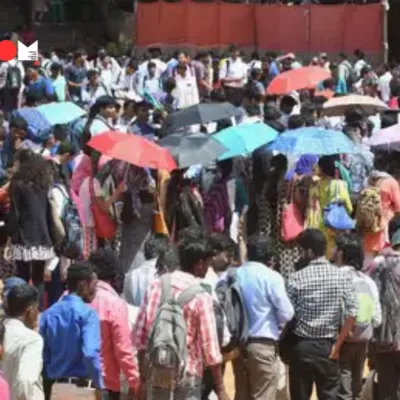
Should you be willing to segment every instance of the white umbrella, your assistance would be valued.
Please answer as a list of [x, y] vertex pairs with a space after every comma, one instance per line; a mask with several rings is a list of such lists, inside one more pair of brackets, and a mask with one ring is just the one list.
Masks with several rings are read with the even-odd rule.
[[354, 94], [339, 97], [335, 97], [327, 101], [323, 106], [323, 111], [325, 115], [330, 116], [339, 116], [344, 115], [346, 110], [349, 106], [353, 106], [357, 105], [361, 107], [368, 115], [373, 115], [378, 113], [381, 111], [388, 109], [387, 105], [378, 98], [374, 97], [360, 95]]

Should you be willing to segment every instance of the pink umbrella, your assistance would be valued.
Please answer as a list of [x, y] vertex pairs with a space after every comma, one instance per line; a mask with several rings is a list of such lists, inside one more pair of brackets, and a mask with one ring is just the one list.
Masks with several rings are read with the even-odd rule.
[[387, 128], [382, 129], [374, 134], [370, 137], [368, 142], [371, 147], [375, 147], [384, 150], [384, 149], [391, 150], [400, 151], [400, 123]]

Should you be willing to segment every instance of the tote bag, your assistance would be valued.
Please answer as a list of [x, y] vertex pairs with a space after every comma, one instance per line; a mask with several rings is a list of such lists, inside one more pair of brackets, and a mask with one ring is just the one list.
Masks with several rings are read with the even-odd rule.
[[293, 181], [288, 184], [287, 194], [287, 198], [283, 208], [282, 214], [281, 229], [281, 236], [284, 241], [288, 242], [296, 239], [300, 233], [304, 230], [305, 219], [301, 212], [296, 205], [293, 200], [294, 188]]

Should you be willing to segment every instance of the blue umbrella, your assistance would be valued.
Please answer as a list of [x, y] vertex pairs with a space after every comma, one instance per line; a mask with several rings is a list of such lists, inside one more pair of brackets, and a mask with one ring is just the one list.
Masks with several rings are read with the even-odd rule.
[[81, 117], [87, 112], [78, 106], [71, 102], [58, 102], [56, 103], [51, 103], [42, 105], [37, 107], [37, 109], [45, 118], [49, 122], [51, 126], [67, 124]]
[[278, 152], [284, 154], [306, 154], [323, 155], [344, 154], [359, 153], [360, 151], [356, 145], [342, 132], [333, 130], [327, 130], [322, 128], [312, 127], [306, 127], [293, 130], [289, 130], [283, 133], [272, 143], [268, 146], [269, 150]]
[[225, 152], [217, 159], [222, 160], [250, 153], [262, 146], [274, 140], [278, 135], [277, 131], [265, 124], [261, 123], [257, 123], [253, 124], [244, 124], [230, 127], [215, 134], [213, 137], [229, 150]]

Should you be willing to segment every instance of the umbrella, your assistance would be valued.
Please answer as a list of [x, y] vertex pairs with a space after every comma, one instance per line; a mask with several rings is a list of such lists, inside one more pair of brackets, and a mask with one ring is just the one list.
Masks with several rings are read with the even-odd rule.
[[258, 148], [274, 140], [278, 136], [278, 132], [264, 123], [257, 123], [253, 124], [244, 124], [227, 128], [215, 134], [213, 137], [227, 148], [228, 150], [219, 157], [219, 160], [227, 159], [252, 152]]
[[193, 165], [200, 164], [204, 165], [215, 160], [226, 151], [226, 148], [212, 137], [201, 133], [192, 134], [176, 133], [167, 136], [160, 140], [160, 144], [169, 150], [177, 162], [180, 168], [186, 168]]
[[168, 130], [176, 130], [177, 128], [199, 124], [203, 124], [224, 119], [229, 119], [239, 114], [237, 110], [231, 103], [214, 103], [205, 104], [201, 103], [181, 110], [171, 114], [166, 118], [166, 125]]
[[269, 150], [285, 154], [295, 154], [300, 155], [304, 154], [325, 155], [359, 153], [360, 151], [356, 145], [343, 133], [339, 131], [329, 130], [313, 127], [308, 127], [285, 131], [274, 142], [269, 145]]
[[267, 89], [267, 94], [274, 95], [281, 95], [288, 94], [293, 91], [304, 89], [312, 89], [314, 88], [323, 81], [331, 77], [330, 71], [324, 68], [313, 66], [307, 66], [279, 74], [272, 80]]
[[37, 108], [25, 107], [20, 109], [13, 112], [13, 115], [19, 116], [23, 118], [27, 122], [28, 128], [28, 138], [36, 143], [41, 143], [48, 138], [51, 132], [51, 125], [41, 112]]
[[89, 146], [107, 156], [141, 167], [148, 167], [170, 171], [177, 168], [176, 163], [168, 150], [148, 140], [141, 136], [131, 134], [127, 134], [115, 131], [110, 131], [97, 135], [88, 142]]
[[373, 115], [378, 113], [388, 108], [387, 105], [378, 98], [373, 97], [354, 94], [345, 96], [333, 98], [324, 103], [323, 107], [323, 111], [325, 115], [330, 116], [340, 116], [344, 115], [346, 110], [349, 106], [353, 106], [357, 105], [361, 107], [367, 115]]
[[385, 150], [389, 150], [400, 151], [400, 123], [378, 131], [369, 138], [368, 143], [371, 147], [375, 147], [379, 149]]
[[37, 107], [37, 109], [46, 119], [52, 126], [56, 125], [60, 125], [67, 124], [81, 117], [86, 114], [85, 110], [84, 110], [71, 102], [58, 102], [56, 103], [51, 103], [42, 105]]

